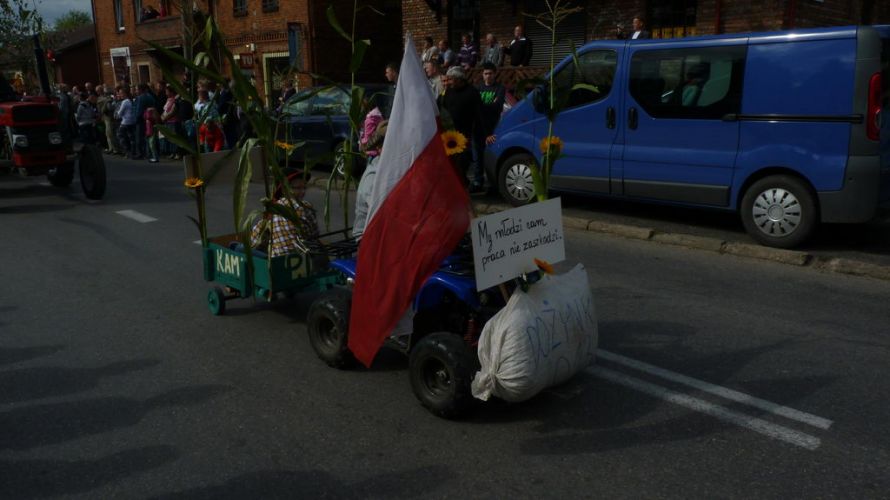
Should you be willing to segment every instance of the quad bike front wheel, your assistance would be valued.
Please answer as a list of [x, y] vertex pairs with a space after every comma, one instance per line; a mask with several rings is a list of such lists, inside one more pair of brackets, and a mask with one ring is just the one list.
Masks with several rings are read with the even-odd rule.
[[452, 419], [464, 416], [473, 408], [475, 401], [470, 390], [475, 368], [473, 354], [460, 336], [449, 332], [437, 332], [429, 335], [420, 340], [411, 352], [409, 360], [409, 372], [412, 389], [418, 400], [431, 412], [439, 417]]

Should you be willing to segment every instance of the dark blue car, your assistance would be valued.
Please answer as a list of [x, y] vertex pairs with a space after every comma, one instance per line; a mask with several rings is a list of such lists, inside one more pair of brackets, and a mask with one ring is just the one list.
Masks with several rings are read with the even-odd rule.
[[[314, 163], [335, 167], [342, 176], [344, 163], [342, 152], [345, 141], [350, 137], [350, 127], [348, 115], [351, 100], [348, 87], [335, 87], [309, 88], [298, 92], [285, 103], [277, 117], [278, 123], [277, 137], [282, 141], [292, 144], [305, 140], [305, 146], [291, 151], [289, 161], [294, 162], [302, 162], [308, 160]], [[389, 88], [384, 85], [361, 85], [365, 90], [366, 100], [375, 105], [386, 106]], [[356, 161], [353, 170], [353, 176], [358, 180], [364, 168], [364, 161]], [[357, 151], [358, 137], [354, 137], [355, 144], [353, 149]]]

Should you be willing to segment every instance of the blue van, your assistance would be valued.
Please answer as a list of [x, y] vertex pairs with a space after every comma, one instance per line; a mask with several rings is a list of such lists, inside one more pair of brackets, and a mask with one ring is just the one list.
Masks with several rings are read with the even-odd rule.
[[[890, 107], [890, 26], [856, 26], [771, 33], [722, 35], [668, 40], [592, 41], [577, 51], [577, 65], [570, 56], [555, 68], [554, 91], [567, 102], [554, 124], [554, 133], [565, 145], [551, 177], [552, 190], [738, 211], [748, 233], [764, 245], [788, 248], [798, 245], [811, 235], [818, 223], [860, 223], [873, 218], [880, 203], [890, 200], [890, 116], [882, 128], [881, 109]], [[529, 166], [542, 160], [539, 144], [549, 128], [544, 111], [548, 89], [540, 86], [503, 117], [495, 133], [497, 140], [485, 151], [485, 168], [505, 200], [517, 206], [528, 202], [535, 196]]]

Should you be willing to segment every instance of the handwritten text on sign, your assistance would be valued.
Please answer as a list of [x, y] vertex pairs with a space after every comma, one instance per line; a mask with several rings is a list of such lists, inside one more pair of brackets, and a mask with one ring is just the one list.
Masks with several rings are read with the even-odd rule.
[[552, 263], [560, 262], [565, 259], [565, 251], [560, 198], [544, 201], [474, 219], [471, 225], [477, 290], [482, 290], [499, 284], [536, 269], [533, 259], [537, 258]]

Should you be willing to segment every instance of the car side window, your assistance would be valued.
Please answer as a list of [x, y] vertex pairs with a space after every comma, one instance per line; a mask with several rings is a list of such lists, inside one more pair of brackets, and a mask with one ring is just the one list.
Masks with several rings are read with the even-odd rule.
[[677, 119], [721, 119], [725, 114], [738, 113], [740, 109], [746, 47], [742, 46], [719, 47], [638, 51], [633, 55], [631, 63], [630, 94], [651, 117]]
[[[581, 106], [596, 102], [608, 96], [612, 87], [617, 66], [617, 52], [610, 50], [591, 50], [577, 56], [577, 65], [572, 62], [561, 69], [553, 78], [557, 96], [567, 98], [565, 109]], [[573, 88], [577, 84], [585, 84], [584, 87]]]

